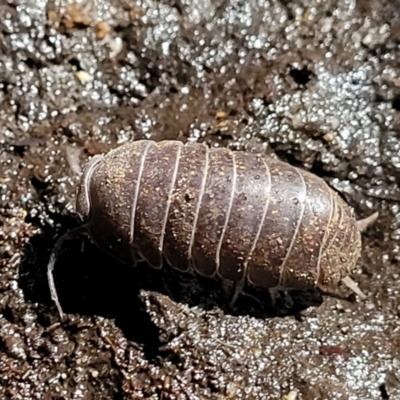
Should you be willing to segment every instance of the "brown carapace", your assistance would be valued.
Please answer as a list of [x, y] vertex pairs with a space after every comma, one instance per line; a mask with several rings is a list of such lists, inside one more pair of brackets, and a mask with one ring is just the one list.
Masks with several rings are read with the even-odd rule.
[[[161, 268], [165, 259], [173, 268], [183, 271], [193, 271], [208, 277], [218, 277], [236, 284], [234, 300], [241, 291], [245, 282], [264, 288], [306, 289], [316, 287], [326, 290], [332, 288], [341, 281], [361, 296], [365, 297], [349, 276], [355, 267], [361, 251], [361, 231], [377, 218], [377, 213], [361, 221], [356, 221], [350, 208], [321, 178], [276, 159], [255, 154], [221, 148], [210, 148], [203, 144], [174, 141], [155, 142], [150, 140], [142, 140], [123, 145], [102, 156], [94, 156], [83, 175], [75, 207], [93, 241], [103, 250], [126, 264], [135, 265], [138, 260], [146, 260], [153, 268]], [[49, 278], [53, 298], [62, 314], [52, 279], [53, 263], [49, 268]]]

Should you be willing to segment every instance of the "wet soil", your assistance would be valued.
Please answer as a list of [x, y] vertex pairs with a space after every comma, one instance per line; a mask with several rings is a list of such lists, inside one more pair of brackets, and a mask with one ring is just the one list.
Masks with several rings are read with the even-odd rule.
[[[0, 399], [190, 399], [324, 399], [345, 400], [400, 399], [400, 0], [356, 0], [163, 1], [104, 0], [81, 2], [58, 0], [0, 0]], [[232, 310], [219, 284], [204, 279], [182, 276], [168, 268], [156, 272], [144, 265], [131, 269], [107, 257], [87, 239], [79, 237], [65, 244], [56, 264], [55, 281], [67, 319], [62, 323], [50, 298], [46, 277], [46, 266], [56, 238], [76, 226], [74, 203], [79, 168], [90, 156], [108, 151], [124, 142], [143, 138], [190, 140], [275, 156], [321, 176], [350, 203], [359, 219], [379, 210], [379, 220], [363, 234], [363, 253], [353, 277], [368, 296], [366, 302], [354, 297], [344, 300], [309, 292], [281, 298], [274, 311], [265, 293], [258, 293], [259, 302], [243, 295]]]

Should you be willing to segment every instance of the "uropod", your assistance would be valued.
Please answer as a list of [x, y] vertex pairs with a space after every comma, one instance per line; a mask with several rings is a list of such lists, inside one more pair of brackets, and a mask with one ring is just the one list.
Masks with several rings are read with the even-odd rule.
[[[245, 283], [270, 290], [318, 288], [329, 291], [342, 281], [361, 297], [366, 297], [349, 276], [356, 266], [361, 250], [361, 232], [377, 219], [378, 212], [357, 222], [352, 210], [337, 193], [328, 186], [324, 180], [313, 174], [276, 159], [257, 154], [220, 148], [210, 148], [204, 144], [169, 140], [158, 142], [150, 140], [141, 140], [125, 144], [103, 155], [93, 157], [83, 173], [76, 201], [76, 212], [82, 218], [84, 228], [98, 247], [129, 266], [143, 259], [153, 268], [162, 268], [164, 260], [178, 271], [195, 273], [235, 284], [234, 302]], [[51, 293], [61, 315], [62, 311], [56, 292], [52, 273], [62, 237], [54, 248], [48, 267], [48, 275]]]

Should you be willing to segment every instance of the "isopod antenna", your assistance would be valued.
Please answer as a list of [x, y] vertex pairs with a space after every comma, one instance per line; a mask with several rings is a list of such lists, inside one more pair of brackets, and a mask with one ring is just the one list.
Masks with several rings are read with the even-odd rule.
[[86, 224], [84, 224], [67, 232], [58, 239], [53, 247], [47, 267], [47, 275], [49, 287], [51, 298], [54, 302], [56, 306], [59, 313], [61, 319], [64, 320], [65, 316], [60, 303], [55, 285], [53, 272], [57, 258], [60, 253], [65, 242], [75, 238], [86, 231]]
[[[363, 232], [370, 226], [374, 223], [375, 223], [379, 216], [379, 212], [376, 212], [371, 215], [363, 219], [359, 220], [356, 222], [359, 232]], [[365, 300], [367, 297], [359, 288], [355, 282], [348, 276], [347, 276], [342, 279], [343, 283], [349, 288], [357, 294], [361, 299]]]

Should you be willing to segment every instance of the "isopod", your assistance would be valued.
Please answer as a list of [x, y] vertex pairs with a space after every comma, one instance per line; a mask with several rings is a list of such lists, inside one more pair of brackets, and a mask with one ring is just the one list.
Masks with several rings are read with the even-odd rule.
[[[161, 268], [165, 259], [176, 270], [197, 273], [211, 278], [218, 277], [224, 282], [233, 282], [236, 288], [234, 298], [241, 292], [245, 283], [264, 288], [306, 289], [316, 287], [325, 290], [343, 282], [364, 299], [365, 296], [349, 276], [355, 267], [361, 251], [361, 231], [377, 219], [377, 213], [357, 222], [352, 210], [344, 201], [322, 178], [274, 158], [268, 158], [262, 155], [220, 148], [210, 148], [204, 144], [169, 140], [158, 142], [141, 140], [122, 145], [106, 154], [93, 157], [83, 173], [76, 201], [76, 210], [92, 240], [103, 250], [126, 264], [135, 265], [138, 260], [145, 260], [153, 268]], [[62, 311], [56, 293], [52, 274], [55, 258], [54, 250], [47, 270], [52, 297], [62, 316]]]

